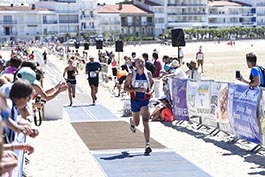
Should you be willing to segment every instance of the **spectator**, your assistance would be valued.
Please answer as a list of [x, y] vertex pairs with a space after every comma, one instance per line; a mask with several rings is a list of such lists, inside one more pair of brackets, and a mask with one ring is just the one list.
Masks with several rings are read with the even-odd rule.
[[4, 70], [4, 66], [5, 62], [2, 58], [1, 56], [0, 61], [0, 73]]
[[[64, 82], [60, 82], [55, 86], [45, 91], [39, 84], [36, 79], [37, 79], [37, 75], [36, 74], [31, 68], [27, 67], [23, 67], [17, 72], [16, 76], [19, 78], [29, 81], [33, 88], [35, 92], [35, 96], [38, 95], [40, 95], [44, 100], [48, 101], [54, 98], [59, 94], [64, 91], [68, 88], [66, 83]], [[41, 71], [41, 75], [40, 80], [42, 80], [45, 73]]]
[[154, 76], [153, 74], [153, 78], [159, 78], [160, 74], [161, 69], [162, 71], [162, 66], [161, 62], [158, 58], [158, 54], [157, 53], [153, 53], [152, 55], [154, 62], [154, 63], [156, 70]]
[[114, 54], [110, 54], [111, 62], [112, 70], [112, 74], [115, 78], [117, 75], [117, 73], [119, 65], [118, 61], [116, 59]]
[[120, 95], [121, 90], [121, 86], [126, 79], [127, 77], [127, 73], [125, 69], [121, 69], [123, 70], [118, 70], [117, 73], [117, 80], [115, 86], [117, 86], [118, 90], [118, 94], [117, 97], [121, 96]]
[[132, 52], [131, 55], [132, 60], [133, 62], [136, 58], [136, 52]]
[[249, 85], [250, 88], [258, 86], [262, 86], [265, 85], [264, 80], [265, 79], [263, 75], [263, 71], [261, 69], [257, 64], [257, 56], [253, 53], [249, 53], [247, 54], [246, 55], [246, 60], [248, 68], [250, 68], [251, 69], [249, 79], [250, 81], [245, 80], [241, 74], [240, 75], [239, 79], [238, 77], [237, 79]]
[[180, 79], [186, 79], [187, 77], [186, 73], [185, 72], [180, 66], [179, 62], [175, 59], [170, 63], [170, 67], [172, 68], [169, 74], [168, 74], [163, 77], [176, 77]]
[[190, 61], [190, 63], [187, 63], [187, 67], [189, 68], [188, 72], [187, 70], [186, 73], [189, 79], [200, 80], [201, 80], [201, 73], [199, 73], [198, 68], [196, 66], [196, 62], [194, 61]]
[[178, 60], [180, 65], [184, 64], [183, 63], [184, 54], [182, 49], [180, 46], [178, 49]]
[[26, 120], [25, 119], [21, 119], [19, 115], [20, 110], [24, 109], [31, 97], [33, 90], [29, 82], [28, 81], [19, 79], [20, 80], [17, 80], [13, 83], [9, 83], [4, 85], [0, 88], [0, 92], [2, 92], [7, 98], [7, 104], [8, 108], [7, 110], [8, 116], [5, 121], [7, 126], [4, 129], [4, 133], [6, 142], [10, 143], [14, 141], [15, 136], [15, 132], [35, 137], [35, 132], [31, 127], [30, 123]]
[[[31, 145], [22, 143], [23, 144], [3, 144], [2, 139], [0, 141], [1, 142], [0, 149], [0, 174], [5, 175], [5, 173], [9, 173], [11, 171], [19, 164], [17, 156], [14, 152], [11, 151], [16, 150], [24, 150], [28, 152], [28, 154], [31, 154], [34, 150], [34, 149]], [[5, 117], [3, 113], [7, 108], [8, 106], [6, 101], [6, 97], [4, 95], [0, 94], [0, 103], [1, 101], [0, 107], [0, 111], [1, 115], [0, 120], [0, 132], [3, 132], [3, 128], [2, 117]]]
[[131, 73], [133, 69], [133, 65], [130, 57], [125, 56], [125, 58], [124, 56], [125, 64], [121, 66], [122, 70], [126, 69], [125, 70], [128, 72], [126, 73]]
[[164, 55], [162, 59], [163, 63], [164, 63], [163, 70], [161, 72], [162, 76], [163, 76], [170, 73], [171, 72], [173, 68], [171, 67], [170, 66], [171, 61], [169, 56], [165, 55]]
[[151, 72], [153, 76], [155, 74], [156, 70], [155, 66], [154, 65], [149, 59], [149, 57], [147, 53], [143, 53], [142, 56], [145, 61], [145, 68]]
[[34, 55], [34, 51], [33, 50], [29, 56], [29, 60], [34, 61], [35, 57]]
[[16, 57], [11, 58], [9, 62], [9, 66], [5, 68], [5, 69], [4, 73], [7, 74], [15, 74], [18, 69], [21, 65], [22, 64], [22, 60], [19, 58], [15, 56]]
[[160, 97], [155, 109], [152, 113], [150, 117], [151, 120], [154, 121], [159, 121], [172, 122], [174, 119], [173, 112], [172, 114], [171, 106], [168, 100], [166, 95], [164, 95]]

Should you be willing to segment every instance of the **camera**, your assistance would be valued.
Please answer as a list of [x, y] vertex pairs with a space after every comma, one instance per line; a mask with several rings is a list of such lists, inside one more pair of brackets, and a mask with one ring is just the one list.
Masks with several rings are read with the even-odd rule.
[[46, 100], [45, 99], [41, 99], [43, 98], [39, 95], [38, 94], [35, 98], [35, 103], [40, 103], [40, 102], [45, 104], [46, 102]]

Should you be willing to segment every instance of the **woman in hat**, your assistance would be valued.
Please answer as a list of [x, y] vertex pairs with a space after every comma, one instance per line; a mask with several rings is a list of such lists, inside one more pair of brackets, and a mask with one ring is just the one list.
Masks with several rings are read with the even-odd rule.
[[189, 61], [191, 62], [187, 63], [187, 67], [190, 69], [186, 71], [186, 75], [187, 75], [189, 79], [200, 80], [201, 80], [201, 73], [198, 72], [198, 67], [197, 69], [196, 62], [194, 61]]

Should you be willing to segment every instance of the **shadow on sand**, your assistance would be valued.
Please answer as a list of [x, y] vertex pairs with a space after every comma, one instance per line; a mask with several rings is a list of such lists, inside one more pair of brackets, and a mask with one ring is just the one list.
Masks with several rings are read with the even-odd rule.
[[[162, 123], [164, 126], [172, 128], [178, 131], [180, 131], [186, 133], [195, 137], [203, 140], [207, 143], [211, 143], [218, 147], [230, 152], [231, 153], [223, 153], [223, 156], [236, 155], [241, 156], [246, 161], [244, 162], [253, 163], [257, 165], [256, 169], [261, 171], [247, 173], [250, 175], [265, 175], [265, 155], [261, 153], [255, 153], [251, 152], [248, 150], [240, 147], [235, 144], [227, 142], [223, 140], [218, 141], [213, 139], [213, 136], [209, 135], [209, 133], [205, 131], [205, 132], [200, 131], [196, 129], [195, 129], [188, 125], [186, 126], [182, 124], [183, 125], [175, 125], [171, 122]], [[249, 143], [244, 141], [243, 141], [245, 143]]]

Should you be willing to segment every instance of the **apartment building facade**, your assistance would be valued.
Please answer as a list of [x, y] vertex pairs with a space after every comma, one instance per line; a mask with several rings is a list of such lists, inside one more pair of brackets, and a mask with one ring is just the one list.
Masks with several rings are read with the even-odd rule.
[[68, 32], [71, 36], [75, 36], [81, 33], [90, 32], [98, 32], [97, 15], [96, 11], [97, 7], [96, 0], [41, 0], [30, 6], [28, 6], [22, 4], [16, 5], [12, 4], [0, 6], [0, 34], [2, 34], [0, 38], [0, 42], [8, 41], [13, 40], [40, 40], [44, 37], [48, 37], [56, 35], [63, 38]]
[[265, 26], [265, 4], [264, 0], [243, 0], [231, 1], [225, 0], [221, 1], [207, 0], [133, 0], [133, 4], [98, 5], [96, 0], [40, 0], [31, 6], [8, 4], [10, 5], [0, 6], [0, 42], [21, 39], [30, 39], [37, 40], [41, 39], [45, 36], [50, 36], [54, 35], [62, 37], [68, 33], [74, 37], [81, 33], [94, 32], [102, 34], [105, 32], [110, 33], [120, 34], [124, 36], [149, 37], [156, 37], [167, 32], [173, 28], [208, 28], [245, 27], [258, 27]]
[[208, 0], [151, 0], [133, 0], [133, 4], [149, 10], [154, 13], [155, 29], [155, 36], [158, 36], [160, 34], [167, 33], [168, 30], [172, 28], [194, 28], [192, 27], [202, 28], [207, 27], [208, 21], [208, 8], [207, 6]]
[[155, 29], [155, 36], [162, 34], [167, 33], [167, 31], [173, 28], [215, 28], [238, 27], [258, 27], [265, 26], [265, 0], [225, 0], [221, 1], [209, 0], [133, 0], [133, 4], [149, 10], [154, 13]]
[[[99, 24], [99, 28], [102, 29], [102, 32], [112, 32], [121, 34], [123, 36], [133, 36], [141, 38], [146, 37], [154, 37], [154, 18], [153, 13], [146, 10], [144, 10], [134, 5], [130, 4], [124, 4], [118, 3], [120, 4], [110, 5], [104, 5], [98, 6], [97, 15], [98, 13]], [[119, 24], [120, 28], [118, 26]], [[112, 30], [114, 29], [115, 31]]]
[[[97, 5], [96, 0], [41, 0], [35, 4], [38, 7], [46, 8], [56, 13], [56, 15], [57, 16], [53, 17], [57, 19], [57, 23], [58, 29], [57, 34], [60, 36], [66, 33], [68, 33], [72, 36], [76, 36], [78, 32], [79, 33], [91, 32], [95, 32], [99, 30], [97, 27], [98, 27], [97, 12], [96, 14]], [[47, 30], [49, 34], [49, 29], [47, 29]]]
[[248, 4], [236, 2], [226, 1], [209, 1], [208, 6], [208, 23], [207, 27], [210, 28], [219, 28], [238, 27], [242, 26], [247, 27], [257, 26], [256, 17], [255, 8], [252, 6]]

